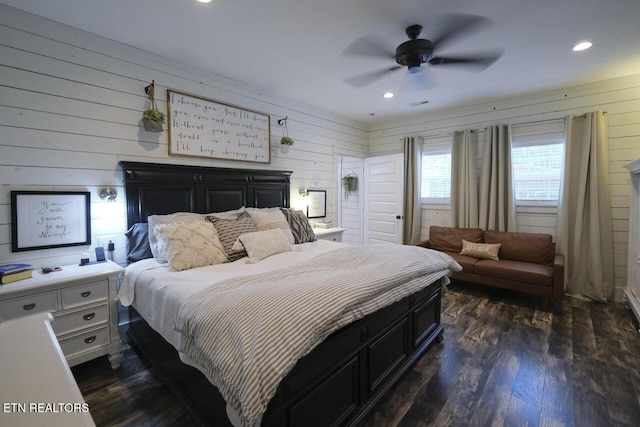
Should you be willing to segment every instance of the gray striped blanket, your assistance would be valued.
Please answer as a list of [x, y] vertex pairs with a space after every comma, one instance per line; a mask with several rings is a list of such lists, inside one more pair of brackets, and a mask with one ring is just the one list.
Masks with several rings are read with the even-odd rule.
[[300, 358], [307, 354], [334, 331], [364, 316], [414, 293], [453, 271], [462, 270], [450, 256], [415, 246], [377, 244], [344, 248], [315, 257], [311, 262], [263, 274], [225, 280], [194, 295], [180, 308], [176, 322], [176, 329], [181, 333], [180, 352], [200, 366], [231, 407], [238, 411], [244, 426], [257, 426], [279, 384]]

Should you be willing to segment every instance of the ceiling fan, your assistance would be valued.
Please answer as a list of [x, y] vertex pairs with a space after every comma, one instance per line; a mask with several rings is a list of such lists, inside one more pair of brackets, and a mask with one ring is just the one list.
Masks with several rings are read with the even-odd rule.
[[397, 47], [394, 55], [383, 47], [367, 38], [360, 38], [350, 45], [342, 54], [391, 59], [395, 59], [396, 65], [345, 79], [344, 81], [353, 87], [361, 88], [388, 74], [406, 67], [410, 74], [417, 74], [423, 70], [422, 64], [437, 66], [445, 65], [450, 66], [471, 66], [482, 69], [491, 65], [502, 56], [503, 50], [496, 50], [468, 55], [442, 56], [436, 55], [445, 45], [458, 38], [489, 23], [489, 19], [475, 15], [453, 14], [446, 16], [446, 28], [438, 35], [431, 40], [419, 38], [423, 28], [420, 24], [409, 25], [405, 31], [409, 39]]

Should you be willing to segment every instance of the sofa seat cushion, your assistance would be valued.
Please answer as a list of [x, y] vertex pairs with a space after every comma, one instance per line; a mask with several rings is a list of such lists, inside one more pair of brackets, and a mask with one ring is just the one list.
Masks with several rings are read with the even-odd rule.
[[473, 273], [475, 264], [480, 260], [474, 257], [469, 256], [460, 254], [456, 252], [443, 252], [445, 253], [453, 258], [463, 269], [464, 273]]
[[480, 275], [493, 277], [516, 282], [520, 282], [543, 286], [552, 286], [553, 272], [553, 268], [549, 266], [525, 262], [508, 260], [501, 259], [497, 261], [491, 260], [479, 260], [474, 266], [474, 273]]
[[518, 261], [548, 265], [552, 265], [555, 257], [555, 245], [552, 240], [552, 236], [548, 234], [524, 233], [505, 232], [489, 230], [483, 231], [483, 239], [485, 243], [493, 244], [500, 243], [500, 259]]
[[466, 240], [469, 242], [482, 243], [482, 230], [474, 228], [453, 228], [447, 227], [431, 226], [429, 233], [429, 242], [430, 248], [445, 252], [454, 252], [459, 253], [462, 249], [462, 239]]

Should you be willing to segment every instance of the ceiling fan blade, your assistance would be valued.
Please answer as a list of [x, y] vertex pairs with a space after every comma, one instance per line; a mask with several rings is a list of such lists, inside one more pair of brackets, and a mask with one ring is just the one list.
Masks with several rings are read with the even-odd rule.
[[[429, 37], [433, 44], [435, 49], [439, 49], [443, 46], [454, 41], [459, 38], [467, 36], [469, 33], [477, 31], [490, 25], [492, 21], [485, 17], [477, 15], [467, 14], [447, 14], [439, 18], [439, 27], [443, 28], [439, 34]], [[426, 36], [430, 35], [429, 27], [425, 27]]]
[[377, 80], [394, 71], [398, 70], [402, 68], [401, 66], [393, 66], [395, 67], [386, 68], [379, 70], [374, 71], [363, 74], [345, 79], [343, 80], [348, 84], [356, 88], [360, 88], [372, 83]]
[[342, 54], [366, 57], [389, 59], [394, 59], [394, 52], [381, 45], [381, 44], [369, 38], [361, 37], [349, 45], [342, 53]]
[[497, 61], [502, 55], [504, 51], [496, 51], [482, 55], [457, 56], [449, 57], [451, 56], [443, 57], [433, 57], [428, 61], [430, 65], [451, 65], [472, 66], [478, 68], [487, 68]]

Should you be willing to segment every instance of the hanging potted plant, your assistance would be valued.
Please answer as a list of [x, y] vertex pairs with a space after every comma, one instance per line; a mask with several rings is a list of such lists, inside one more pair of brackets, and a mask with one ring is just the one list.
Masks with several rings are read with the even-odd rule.
[[280, 141], [280, 145], [281, 151], [284, 154], [289, 153], [291, 147], [294, 143], [294, 140], [288, 136], [287, 119], [289, 118], [287, 117], [284, 119], [282, 119], [277, 122], [281, 125], [284, 126], [283, 135], [283, 136]]
[[342, 178], [342, 184], [344, 192], [345, 199], [348, 199], [349, 194], [357, 190], [357, 183], [358, 179], [355, 173], [351, 172], [343, 177]]
[[155, 102], [154, 93], [154, 81], [149, 85], [150, 86], [145, 87], [145, 91], [148, 95], [150, 100], [149, 108], [144, 111], [143, 114], [142, 119], [145, 130], [153, 132], [162, 132], [163, 128], [162, 125], [165, 121], [165, 116], [163, 112], [159, 111]]
[[290, 148], [294, 143], [293, 139], [288, 136], [283, 136], [280, 141], [281, 147], [281, 152], [287, 154], [290, 150]]

